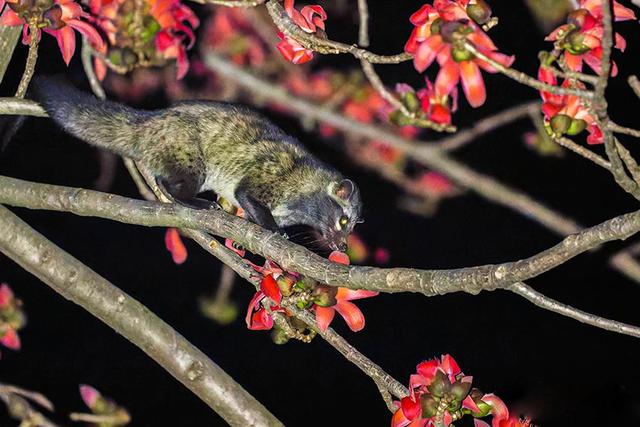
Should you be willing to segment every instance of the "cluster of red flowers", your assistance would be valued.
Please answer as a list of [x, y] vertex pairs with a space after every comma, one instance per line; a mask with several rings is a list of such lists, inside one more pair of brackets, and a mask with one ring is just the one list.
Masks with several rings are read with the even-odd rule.
[[3, 346], [12, 350], [19, 350], [21, 347], [21, 342], [19, 337], [17, 331], [24, 327], [26, 323], [26, 317], [21, 307], [21, 301], [15, 297], [10, 287], [6, 284], [2, 283], [0, 286], [0, 342]]
[[80, 32], [98, 50], [104, 49], [104, 42], [94, 27], [89, 22], [91, 18], [88, 13], [84, 12], [79, 4], [71, 0], [47, 0], [35, 2], [31, 0], [0, 0], [0, 11], [4, 10], [0, 18], [0, 25], [15, 26], [23, 26], [22, 43], [29, 45], [33, 36], [40, 40], [42, 30], [56, 38], [64, 60], [68, 64], [75, 50], [76, 43], [74, 30]]
[[[198, 28], [199, 22], [193, 11], [178, 0], [146, 0], [140, 3], [130, 0], [89, 0], [89, 7], [97, 25], [106, 34], [110, 47], [104, 47], [98, 51], [106, 56], [111, 64], [128, 69], [141, 65], [155, 65], [169, 59], [176, 59], [178, 79], [184, 78], [190, 65], [185, 51], [195, 44], [193, 29]], [[95, 58], [96, 73], [101, 80], [106, 73], [106, 62], [100, 58]]]
[[[405, 51], [414, 55], [414, 66], [420, 73], [425, 70], [436, 60], [440, 67], [434, 87], [428, 86], [424, 98], [428, 99], [426, 111], [432, 111], [437, 119], [443, 116], [442, 110], [448, 110], [448, 96], [456, 97], [454, 90], [461, 80], [463, 91], [470, 105], [477, 107], [485, 103], [486, 91], [480, 69], [493, 73], [498, 72], [495, 68], [476, 57], [464, 45], [470, 42], [481, 53], [506, 66], [510, 66], [514, 60], [514, 56], [507, 56], [498, 52], [496, 47], [480, 26], [488, 22], [491, 16], [491, 10], [483, 0], [434, 0], [432, 5], [425, 4], [409, 18], [415, 27], [405, 46]], [[432, 108], [434, 104], [440, 105], [437, 109]]]
[[451, 425], [455, 421], [466, 415], [474, 416], [475, 427], [489, 427], [485, 422], [477, 419], [492, 415], [492, 427], [529, 427], [530, 423], [528, 419], [520, 419], [510, 416], [508, 409], [502, 400], [493, 394], [485, 394], [476, 388], [472, 388], [472, 377], [464, 374], [455, 360], [449, 355], [444, 355], [439, 359], [434, 359], [420, 363], [416, 368], [416, 374], [410, 375], [409, 390], [410, 394], [399, 402], [395, 402], [398, 408], [391, 419], [391, 427], [433, 427], [437, 424]]
[[[565, 67], [569, 70], [580, 72], [583, 68], [583, 62], [600, 75], [601, 70], [603, 29], [602, 0], [578, 0], [579, 8], [568, 15], [568, 23], [555, 29], [545, 40], [555, 41], [556, 53], [560, 52], [562, 56], [560, 65]], [[559, 95], [544, 91], [540, 91], [543, 102], [542, 110], [547, 124], [552, 134], [559, 135], [577, 135], [585, 129], [589, 132], [586, 143], [593, 144], [599, 144], [603, 142], [602, 130], [598, 127], [595, 117], [588, 107], [577, 95]], [[558, 80], [555, 75], [549, 68], [558, 56], [551, 54], [543, 58], [538, 74], [540, 80], [551, 85], [558, 86]], [[613, 6], [615, 20], [620, 21], [635, 19], [634, 12], [614, 1]], [[566, 88], [585, 89], [585, 84], [574, 79], [565, 79], [560, 86]], [[619, 50], [624, 50], [626, 43], [622, 36], [615, 34], [616, 46]], [[613, 76], [617, 75], [617, 68], [614, 61], [612, 69]]]
[[[327, 18], [327, 14], [321, 6], [317, 5], [305, 6], [299, 11], [293, 7], [295, 0], [285, 0], [284, 5], [285, 10], [294, 23], [296, 23], [304, 32], [313, 33], [324, 32], [325, 27], [324, 22]], [[295, 64], [301, 64], [310, 61], [313, 57], [313, 51], [305, 48], [296, 41], [279, 32], [278, 35], [282, 42], [278, 43], [277, 48], [285, 59]]]
[[[341, 315], [351, 330], [357, 332], [363, 329], [365, 325], [365, 318], [360, 309], [350, 301], [378, 295], [378, 292], [333, 287], [320, 284], [311, 279], [283, 271], [273, 263], [267, 262], [266, 266], [258, 270], [264, 275], [260, 285], [260, 289], [254, 296], [250, 302], [245, 320], [248, 328], [254, 330], [270, 330], [273, 326], [272, 312], [287, 312], [280, 305], [283, 296], [288, 296], [305, 293], [306, 297], [304, 301], [300, 300], [298, 304], [299, 308], [307, 308], [315, 311], [318, 328], [323, 331], [328, 328], [337, 312]], [[328, 258], [334, 262], [345, 264], [349, 264], [349, 259], [346, 254], [339, 252], [333, 252]], [[263, 298], [268, 298], [274, 303], [268, 309], [262, 305]]]

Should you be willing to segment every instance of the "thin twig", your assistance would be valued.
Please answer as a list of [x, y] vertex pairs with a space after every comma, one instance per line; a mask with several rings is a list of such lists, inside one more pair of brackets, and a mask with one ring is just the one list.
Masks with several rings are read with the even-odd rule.
[[30, 401], [37, 403], [47, 409], [52, 410], [53, 406], [49, 400], [42, 394], [30, 391], [11, 385], [0, 383], [0, 400], [5, 403], [9, 416], [14, 419], [21, 421], [21, 426], [42, 427], [59, 427], [31, 405]]
[[640, 327], [630, 325], [591, 314], [554, 300], [536, 291], [524, 283], [520, 282], [507, 287], [506, 289], [515, 293], [525, 298], [537, 306], [557, 313], [567, 317], [572, 318], [586, 324], [602, 329], [622, 334], [640, 338]]
[[30, 82], [33, 76], [38, 56], [38, 44], [39, 40], [37, 34], [40, 30], [35, 27], [35, 25], [29, 25], [29, 30], [31, 38], [24, 72], [15, 95], [18, 98], [24, 98]]
[[592, 75], [568, 70], [564, 71], [559, 70], [552, 66], [545, 66], [544, 68], [549, 71], [556, 76], [565, 79], [573, 79], [578, 80], [592, 84], [596, 84], [597, 80], [597, 76]]
[[640, 130], [635, 129], [619, 125], [609, 120], [608, 124], [608, 128], [612, 131], [617, 133], [629, 135], [638, 138], [640, 138]]
[[611, 257], [609, 261], [610, 265], [640, 285], [640, 265], [634, 257], [636, 255], [640, 252], [640, 242], [638, 242], [625, 249], [618, 252]]
[[539, 111], [540, 106], [540, 102], [536, 101], [531, 101], [508, 108], [493, 115], [480, 119], [470, 128], [462, 130], [451, 136], [444, 138], [433, 145], [445, 151], [450, 151], [458, 149], [471, 142], [480, 136], [484, 134], [511, 123], [534, 112]]
[[93, 50], [90, 45], [86, 37], [83, 37], [82, 42], [81, 57], [84, 71], [86, 75], [93, 93], [100, 99], [105, 99], [106, 95], [95, 73], [93, 65]]
[[536, 89], [541, 90], [555, 94], [564, 95], [574, 95], [586, 99], [592, 99], [594, 96], [594, 92], [572, 88], [568, 88], [560, 87], [544, 83], [524, 73], [505, 66], [489, 57], [481, 52], [470, 42], [466, 42], [464, 46], [467, 50], [474, 54], [474, 56], [489, 64], [501, 73], [518, 82]]
[[295, 40], [306, 48], [322, 54], [337, 54], [348, 53], [359, 59], [364, 59], [371, 63], [390, 64], [394, 64], [406, 61], [412, 59], [412, 55], [403, 52], [396, 55], [379, 55], [364, 49], [360, 48], [356, 45], [350, 45], [326, 39], [322, 39], [312, 34], [305, 32], [290, 19], [286, 12], [277, 0], [269, 0], [266, 5], [272, 19], [280, 31], [282, 31], [286, 36]]
[[309, 328], [315, 330], [331, 345], [335, 348], [348, 360], [360, 369], [375, 382], [378, 387], [389, 392], [399, 399], [408, 395], [409, 392], [407, 388], [392, 377], [376, 364], [358, 351], [342, 337], [329, 327], [325, 332], [317, 328], [314, 316], [308, 311], [299, 309], [293, 305], [285, 307], [292, 312], [294, 316], [305, 322]]
[[122, 291], [35, 231], [6, 208], [0, 206], [0, 251], [40, 279], [63, 296], [81, 306], [139, 347], [166, 370], [205, 402], [230, 424], [236, 426], [259, 425], [271, 426], [282, 425], [270, 412], [205, 355], [143, 305]]
[[407, 121], [407, 125], [414, 125], [419, 127], [431, 129], [440, 132], [447, 132], [451, 133], [456, 131], [456, 127], [452, 125], [434, 122], [425, 118], [416, 117], [416, 115], [412, 113], [390, 92], [386, 88], [378, 75], [375, 71], [373, 64], [372, 64], [365, 60], [360, 60], [361, 65], [363, 72], [375, 90], [395, 109], [400, 111], [405, 117]]
[[631, 88], [636, 96], [640, 99], [640, 81], [636, 75], [630, 75], [628, 79], [628, 83]]
[[358, 42], [360, 46], [367, 47], [369, 46], [369, 37], [368, 24], [369, 16], [367, 0], [358, 0], [359, 27], [359, 33]]
[[102, 425], [121, 425], [128, 424], [131, 420], [129, 414], [123, 411], [114, 414], [104, 415], [93, 414], [85, 413], [76, 413], [74, 412], [69, 414], [69, 418], [73, 421], [78, 422], [83, 422]]
[[570, 150], [588, 160], [605, 169], [610, 170], [611, 164], [606, 160], [597, 154], [590, 150], [576, 143], [570, 139], [565, 137], [552, 137], [552, 140], [558, 144]]

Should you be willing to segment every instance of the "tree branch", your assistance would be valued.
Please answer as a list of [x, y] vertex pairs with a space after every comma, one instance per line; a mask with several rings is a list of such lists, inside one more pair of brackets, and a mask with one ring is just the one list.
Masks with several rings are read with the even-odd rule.
[[337, 54], [348, 53], [359, 59], [363, 59], [371, 63], [392, 64], [403, 62], [412, 59], [412, 55], [405, 53], [387, 56], [379, 55], [358, 47], [357, 45], [350, 45], [325, 39], [321, 39], [312, 34], [308, 33], [304, 31], [292, 21], [277, 0], [269, 0], [266, 5], [269, 13], [276, 26], [287, 36], [295, 40], [306, 48], [322, 54]]
[[447, 270], [425, 270], [406, 268], [393, 268], [385, 269], [370, 267], [344, 266], [333, 263], [287, 240], [276, 233], [269, 232], [254, 224], [220, 210], [193, 210], [177, 204], [166, 204], [141, 201], [96, 191], [28, 182], [8, 177], [0, 177], [0, 203], [29, 208], [71, 212], [79, 215], [106, 218], [126, 223], [150, 226], [165, 226], [201, 230], [237, 241], [250, 251], [275, 261], [286, 270], [298, 272], [330, 285], [392, 293], [399, 292], [415, 292], [430, 296], [460, 291], [476, 294], [483, 290], [493, 290], [534, 277], [562, 264], [580, 254], [608, 241], [627, 238], [640, 230], [640, 211], [619, 216], [565, 238], [555, 246], [523, 260], [499, 264]]
[[640, 338], [640, 327], [630, 325], [591, 314], [554, 300], [536, 291], [524, 283], [520, 282], [509, 286], [506, 289], [515, 293], [523, 297], [535, 305], [544, 309], [552, 311], [566, 317], [572, 318], [582, 323], [606, 330], [622, 334]]
[[144, 306], [97, 274], [34, 230], [7, 209], [0, 205], [0, 250], [16, 262], [66, 298], [81, 306], [139, 347], [178, 380], [206, 403], [230, 424], [236, 426], [271, 426], [282, 425], [272, 414], [204, 354]]
[[18, 42], [21, 32], [21, 26], [12, 26], [0, 25], [0, 82], [2, 82], [4, 75], [13, 55], [13, 53]]

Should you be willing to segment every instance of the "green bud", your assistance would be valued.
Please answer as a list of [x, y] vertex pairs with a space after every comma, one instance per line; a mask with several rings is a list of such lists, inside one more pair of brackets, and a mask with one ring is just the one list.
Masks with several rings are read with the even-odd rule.
[[474, 58], [474, 57], [473, 53], [463, 48], [453, 48], [451, 53], [454, 60], [454, 61], [459, 62], [470, 60]]
[[490, 20], [492, 11], [490, 7], [482, 0], [476, 0], [476, 3], [468, 5], [466, 9], [467, 13], [471, 19], [480, 25], [484, 24]]
[[478, 400], [474, 399], [474, 401], [479, 409], [481, 411], [477, 412], [470, 412], [472, 416], [476, 417], [477, 418], [481, 418], [486, 416], [490, 414], [492, 409], [492, 406], [485, 402], [481, 400]]
[[551, 128], [555, 134], [562, 134], [566, 133], [569, 128], [571, 124], [572, 118], [566, 115], [562, 114], [556, 114], [550, 121]]
[[280, 291], [283, 296], [290, 296], [293, 292], [293, 288], [295, 283], [295, 279], [293, 276], [286, 274], [279, 276], [276, 282]]
[[421, 395], [420, 401], [422, 412], [422, 418], [430, 418], [436, 415], [438, 407], [439, 402], [435, 398], [428, 394]]
[[445, 42], [451, 44], [460, 39], [465, 34], [466, 26], [460, 22], [456, 21], [450, 21], [440, 24], [440, 34]]
[[430, 29], [431, 33], [435, 35], [440, 33], [441, 30], [442, 20], [441, 18], [436, 18], [432, 23]]
[[271, 338], [273, 342], [277, 345], [282, 345], [287, 343], [290, 339], [284, 330], [279, 328], [273, 328], [272, 332], [271, 333]]
[[403, 126], [410, 125], [412, 121], [410, 117], [405, 116], [400, 110], [394, 110], [394, 111], [390, 113], [389, 118], [390, 121], [394, 124], [398, 126]]
[[578, 134], [584, 130], [587, 126], [587, 122], [585, 120], [579, 119], [573, 119], [569, 127], [566, 132], [569, 135], [573, 136]]
[[421, 106], [420, 100], [418, 98], [415, 92], [411, 91], [409, 91], [404, 95], [403, 100], [403, 101], [405, 105], [409, 111], [414, 113], [420, 110]]
[[462, 401], [469, 393], [471, 389], [472, 384], [469, 382], [456, 381], [451, 387], [450, 392], [457, 400]]
[[584, 35], [577, 30], [572, 30], [565, 38], [567, 43], [563, 46], [571, 53], [577, 55], [583, 54], [587, 52], [592, 49], [590, 47], [584, 44]]
[[294, 286], [295, 289], [299, 291], [303, 291], [310, 290], [315, 287], [318, 283], [317, 281], [309, 277], [305, 276], [304, 276], [298, 280]]
[[333, 306], [337, 303], [336, 296], [338, 288], [324, 285], [319, 285], [314, 288], [312, 295], [312, 299], [315, 304], [322, 307], [328, 307]]
[[446, 374], [442, 370], [437, 370], [435, 377], [431, 384], [427, 388], [434, 397], [441, 398], [450, 390], [451, 384]]

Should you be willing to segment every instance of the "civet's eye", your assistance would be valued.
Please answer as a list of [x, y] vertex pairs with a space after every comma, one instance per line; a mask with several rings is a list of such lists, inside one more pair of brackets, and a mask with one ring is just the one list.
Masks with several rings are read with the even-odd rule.
[[344, 215], [340, 217], [339, 222], [339, 223], [341, 227], [345, 227], [349, 222], [349, 218], [346, 216]]

